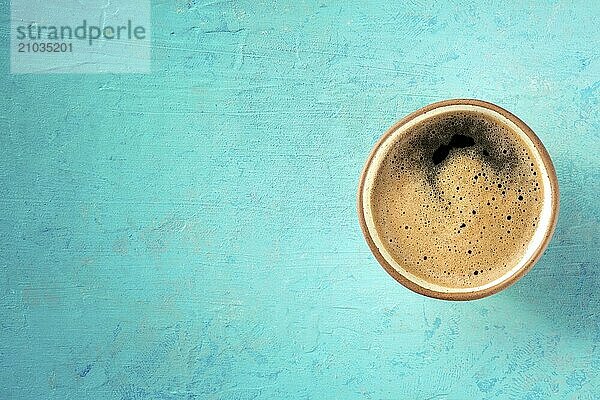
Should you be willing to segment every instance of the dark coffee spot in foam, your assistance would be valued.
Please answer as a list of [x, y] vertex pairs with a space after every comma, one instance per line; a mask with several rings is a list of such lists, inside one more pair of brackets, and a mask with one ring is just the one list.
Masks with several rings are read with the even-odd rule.
[[510, 174], [515, 166], [515, 159], [519, 157], [514, 146], [508, 141], [503, 140], [501, 133], [502, 129], [499, 125], [479, 115], [471, 113], [459, 113], [439, 117], [434, 121], [430, 121], [415, 128], [413, 134], [401, 143], [397, 143], [393, 151], [397, 160], [396, 165], [399, 173], [405, 170], [419, 170], [426, 171], [426, 176], [433, 189], [437, 191], [436, 179], [440, 169], [444, 167], [446, 161], [452, 158], [454, 154], [464, 154], [489, 166], [496, 172], [506, 171]]
[[442, 144], [435, 150], [432, 156], [432, 160], [435, 165], [436, 165], [442, 162], [449, 155], [450, 151], [452, 148], [451, 146]]
[[473, 138], [466, 135], [456, 134], [451, 137], [450, 142], [448, 145], [441, 144], [433, 153], [432, 158], [433, 163], [437, 165], [446, 159], [452, 149], [456, 149], [474, 146], [475, 142]]
[[449, 145], [453, 147], [454, 148], [462, 148], [474, 146], [475, 142], [473, 138], [467, 135], [454, 134], [451, 138]]

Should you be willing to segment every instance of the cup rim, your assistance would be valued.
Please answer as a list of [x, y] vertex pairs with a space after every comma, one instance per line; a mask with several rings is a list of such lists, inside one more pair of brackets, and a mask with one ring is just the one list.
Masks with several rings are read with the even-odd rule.
[[[480, 299], [496, 293], [510, 286], [523, 277], [539, 259], [547, 247], [553, 235], [557, 223], [559, 208], [559, 191], [557, 175], [549, 154], [541, 141], [529, 126], [516, 116], [503, 108], [490, 102], [474, 99], [464, 99], [451, 99], [432, 103], [409, 114], [392, 125], [378, 140], [373, 147], [367, 159], [360, 175], [357, 194], [357, 208], [360, 226], [364, 237], [371, 251], [384, 270], [398, 282], [414, 292], [433, 298], [458, 301]], [[365, 187], [367, 173], [375, 157], [383, 143], [401, 127], [410, 121], [430, 111], [443, 107], [462, 105], [475, 106], [485, 108], [501, 115], [516, 125], [532, 142], [540, 157], [550, 183], [551, 214], [547, 229], [539, 246], [520, 269], [495, 285], [482, 289], [477, 289], [467, 292], [443, 292], [424, 287], [408, 278], [388, 263], [379, 250], [369, 231], [364, 213], [363, 194]]]

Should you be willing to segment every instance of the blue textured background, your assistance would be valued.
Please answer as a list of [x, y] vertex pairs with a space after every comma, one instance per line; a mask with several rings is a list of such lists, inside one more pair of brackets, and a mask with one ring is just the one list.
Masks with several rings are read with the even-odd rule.
[[[599, 201], [600, 7], [599, 1], [495, 2], [427, 2], [416, 0], [394, 5], [301, 1], [153, 1], [153, 73], [149, 75], [9, 75], [8, 0], [0, 0], [2, 16], [0, 126], [0, 399], [49, 399], [94, 398], [119, 399], [598, 399], [600, 391]], [[495, 102], [520, 116], [538, 133], [554, 159], [561, 187], [561, 213], [555, 237], [541, 262], [516, 285], [490, 298], [463, 304], [422, 298], [399, 285], [378, 266], [360, 234], [355, 209], [355, 190], [360, 169], [375, 140], [398, 118], [435, 100], [469, 96]]]

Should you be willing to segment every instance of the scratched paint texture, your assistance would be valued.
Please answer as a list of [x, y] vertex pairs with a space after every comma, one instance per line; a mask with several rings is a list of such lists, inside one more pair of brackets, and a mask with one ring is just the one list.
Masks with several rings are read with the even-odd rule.
[[[109, 399], [598, 399], [600, 391], [599, 199], [600, 5], [599, 1], [477, 2], [410, 1], [403, 4], [296, 1], [153, 1], [153, 74], [144, 75], [10, 75], [8, 71], [8, 0], [1, 0], [0, 185], [0, 399], [104, 398]], [[360, 233], [355, 210], [355, 190], [360, 169], [374, 142], [387, 127], [402, 116], [433, 101], [459, 97], [479, 98], [497, 103], [522, 117], [542, 138], [554, 160], [561, 187], [561, 213], [555, 237], [541, 262], [516, 285], [489, 299], [453, 304], [418, 296], [394, 282], [374, 260]]]

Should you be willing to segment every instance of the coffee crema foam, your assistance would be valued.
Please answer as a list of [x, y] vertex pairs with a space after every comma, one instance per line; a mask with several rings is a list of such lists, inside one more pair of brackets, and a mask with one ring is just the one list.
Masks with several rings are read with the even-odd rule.
[[466, 288], [481, 286], [504, 276], [524, 257], [527, 247], [533, 238], [541, 216], [544, 199], [541, 161], [537, 161], [521, 137], [490, 115], [468, 111], [442, 113], [430, 119], [422, 121], [392, 143], [373, 179], [370, 201], [373, 221], [384, 247], [398, 264], [414, 275], [430, 283], [444, 287]]

